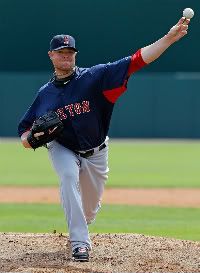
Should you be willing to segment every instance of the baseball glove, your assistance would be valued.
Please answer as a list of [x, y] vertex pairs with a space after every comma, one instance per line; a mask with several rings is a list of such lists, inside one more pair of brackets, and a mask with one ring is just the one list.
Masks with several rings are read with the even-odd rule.
[[53, 111], [49, 111], [48, 113], [42, 116], [35, 120], [32, 127], [30, 132], [27, 137], [27, 140], [32, 148], [35, 149], [42, 146], [55, 139], [60, 135], [64, 127], [62, 122], [59, 117], [57, 113]]

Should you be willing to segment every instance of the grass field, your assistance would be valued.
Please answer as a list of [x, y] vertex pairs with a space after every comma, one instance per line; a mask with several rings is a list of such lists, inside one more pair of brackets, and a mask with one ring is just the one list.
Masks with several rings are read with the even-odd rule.
[[[107, 187], [194, 187], [200, 187], [200, 142], [174, 141], [110, 141], [109, 165], [110, 171]], [[58, 181], [57, 177], [49, 162], [47, 152], [45, 148], [41, 148], [34, 151], [28, 149], [24, 149], [19, 142], [0, 142], [0, 185], [23, 185], [38, 186], [57, 185]]]
[[[141, 187], [145, 188], [160, 187], [192, 187], [196, 188], [200, 187], [200, 142], [174, 141], [110, 141], [110, 154], [109, 161], [110, 173], [107, 187]], [[125, 206], [112, 205], [103, 205], [102, 209], [98, 215], [98, 219], [90, 228], [90, 232], [107, 233], [138, 233], [142, 234], [194, 240], [200, 240], [200, 235], [199, 231], [200, 227], [200, 209], [190, 208], [172, 208]], [[58, 179], [48, 159], [47, 149], [43, 148], [34, 151], [23, 148], [19, 142], [0, 142], [0, 185], [50, 186], [54, 185], [58, 186]], [[1, 219], [0, 224], [0, 232], [50, 232], [55, 231], [66, 233], [66, 226], [63, 212], [60, 205], [38, 204], [0, 204]]]
[[[171, 208], [149, 207], [126, 206], [112, 205], [103, 205], [98, 215], [97, 221], [93, 224], [89, 226], [90, 232], [99, 233], [136, 233], [156, 236], [171, 237], [181, 239], [200, 240], [200, 235], [199, 231], [200, 223], [200, 209], [190, 208]], [[63, 211], [59, 205], [29, 204], [0, 204], [1, 217], [0, 226], [0, 232], [46, 232], [51, 233], [54, 229], [58, 232], [66, 233], [66, 228]]]

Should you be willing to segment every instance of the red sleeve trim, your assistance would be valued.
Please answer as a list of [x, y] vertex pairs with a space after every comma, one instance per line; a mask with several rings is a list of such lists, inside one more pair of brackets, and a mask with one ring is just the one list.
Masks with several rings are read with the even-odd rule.
[[131, 56], [131, 62], [129, 66], [128, 73], [128, 77], [132, 74], [140, 69], [146, 65], [147, 65], [144, 61], [141, 54], [141, 49], [139, 49], [136, 53]]
[[126, 87], [126, 82], [128, 81], [125, 81], [123, 86], [109, 90], [107, 90], [103, 91], [103, 95], [107, 98], [106, 99], [112, 103], [115, 103], [117, 99], [118, 99], [121, 94], [125, 92], [127, 88]]
[[115, 103], [119, 97], [123, 93], [126, 91], [127, 87], [127, 82], [130, 75], [137, 71], [146, 65], [147, 65], [142, 58], [141, 53], [141, 49], [139, 49], [136, 53], [131, 56], [131, 61], [128, 70], [127, 77], [122, 86], [112, 89], [103, 91], [103, 94], [108, 101], [112, 103]]

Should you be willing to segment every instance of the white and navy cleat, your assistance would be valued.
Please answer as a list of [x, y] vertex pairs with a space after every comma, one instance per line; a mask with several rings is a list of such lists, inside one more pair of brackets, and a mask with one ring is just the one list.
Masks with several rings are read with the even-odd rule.
[[77, 261], [82, 262], [88, 262], [89, 260], [89, 252], [87, 247], [78, 247], [74, 249], [72, 255], [73, 260], [79, 262]]

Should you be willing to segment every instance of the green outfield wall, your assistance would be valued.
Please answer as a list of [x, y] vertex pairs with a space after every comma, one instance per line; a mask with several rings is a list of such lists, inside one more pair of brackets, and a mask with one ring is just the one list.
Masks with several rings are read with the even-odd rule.
[[174, 46], [157, 62], [148, 67], [146, 71], [152, 72], [195, 71], [200, 71], [199, 66], [199, 61], [196, 60], [200, 47], [199, 30], [199, 22], [200, 0], [122, 0], [79, 0], [75, 1], [63, 0], [36, 0], [32, 1], [22, 0], [0, 0], [0, 29], [1, 41], [0, 46], [1, 52], [0, 71], [48, 71], [50, 63], [47, 54], [50, 39], [57, 34], [65, 33], [73, 35], [76, 39], [79, 51], [78, 58], [78, 65], [86, 67], [99, 63], [103, 63], [117, 59], [131, 54], [139, 48], [151, 43], [165, 34], [173, 24], [175, 24], [182, 15], [183, 8], [189, 7], [193, 8], [195, 12], [194, 18], [192, 19], [190, 31], [187, 38]]
[[[128, 91], [120, 97], [116, 104], [114, 111], [109, 135], [112, 137], [161, 138], [200, 138], [200, 73], [141, 73], [139, 72], [130, 78], [128, 85]], [[31, 103], [39, 87], [47, 81], [50, 77], [50, 73], [0, 73], [1, 87], [0, 97], [1, 101], [0, 113], [3, 118], [0, 128], [0, 136], [16, 136], [17, 126], [20, 118]]]
[[191, 22], [188, 35], [179, 42], [174, 44], [162, 57], [136, 74], [130, 79], [127, 93], [120, 98], [116, 105], [114, 112], [110, 130], [110, 137], [163, 137], [200, 138], [200, 87], [200, 68], [199, 53], [200, 47], [199, 28], [200, 18], [199, 14], [200, 8], [200, 1], [196, 0], [107, 0], [96, 1], [92, 0], [77, 1], [61, 0], [42, 0], [29, 1], [23, 0], [17, 1], [0, 0], [0, 34], [1, 38], [0, 47], [1, 56], [0, 67], [0, 78], [1, 82], [0, 97], [0, 113], [3, 118], [0, 128], [0, 137], [11, 136], [16, 136], [17, 126], [20, 118], [33, 99], [39, 87], [51, 77], [51, 64], [48, 57], [49, 41], [56, 34], [70, 34], [75, 37], [78, 50], [77, 66], [86, 67], [101, 63], [107, 63], [132, 54], [138, 49], [153, 42], [164, 35], [169, 29], [182, 16], [183, 8], [190, 7], [194, 9], [195, 15]]

